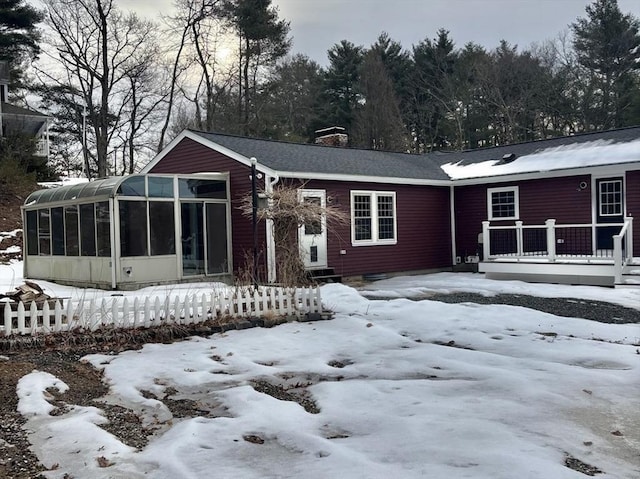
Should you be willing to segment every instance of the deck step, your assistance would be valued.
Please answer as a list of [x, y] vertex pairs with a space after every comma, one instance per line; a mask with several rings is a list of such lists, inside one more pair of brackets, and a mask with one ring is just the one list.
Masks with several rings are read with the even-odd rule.
[[308, 277], [317, 283], [342, 283], [342, 276], [335, 274], [335, 271], [331, 268], [324, 268], [326, 269], [311, 270], [307, 271]]

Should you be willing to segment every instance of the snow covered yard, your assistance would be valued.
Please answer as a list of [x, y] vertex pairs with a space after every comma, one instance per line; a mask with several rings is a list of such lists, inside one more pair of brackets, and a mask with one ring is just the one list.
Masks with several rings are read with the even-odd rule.
[[[103, 370], [111, 391], [103, 400], [134, 411], [152, 436], [147, 446], [136, 451], [98, 426], [105, 421], [99, 401], [92, 407], [70, 405], [65, 410], [54, 409], [48, 387], [64, 392], [66, 385], [52, 375], [35, 371], [22, 377], [18, 386], [19, 410], [28, 419], [26, 427], [34, 452], [47, 468], [46, 477], [103, 478], [298, 478], [579, 478], [585, 475], [564, 465], [567, 459], [580, 461], [602, 471], [599, 477], [636, 478], [640, 476], [640, 324], [606, 324], [575, 318], [564, 318], [524, 308], [500, 305], [448, 304], [422, 299], [429, 291], [471, 291], [490, 295], [499, 292], [598, 299], [640, 309], [640, 291], [487, 281], [479, 275], [440, 275], [394, 278], [368, 286], [366, 295], [398, 298], [390, 300], [370, 300], [346, 285], [327, 285], [322, 288], [323, 303], [337, 313], [331, 322], [291, 323], [274, 328], [237, 331], [165, 345], [149, 344], [142, 349], [114, 355], [90, 355], [83, 359]], [[178, 417], [171, 412], [174, 402], [190, 400], [194, 407], [192, 416]]]

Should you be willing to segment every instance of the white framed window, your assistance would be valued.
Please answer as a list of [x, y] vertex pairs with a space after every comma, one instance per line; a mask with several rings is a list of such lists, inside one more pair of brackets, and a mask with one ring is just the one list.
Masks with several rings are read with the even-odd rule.
[[488, 188], [487, 191], [487, 200], [488, 220], [515, 220], [519, 218], [519, 193], [517, 185], [510, 187]]
[[396, 193], [381, 191], [365, 191], [357, 190], [351, 192], [351, 221], [352, 245], [356, 246], [365, 245], [397, 244]]
[[598, 185], [599, 191], [599, 216], [621, 216], [623, 213], [623, 183], [621, 179], [614, 180], [599, 181]]

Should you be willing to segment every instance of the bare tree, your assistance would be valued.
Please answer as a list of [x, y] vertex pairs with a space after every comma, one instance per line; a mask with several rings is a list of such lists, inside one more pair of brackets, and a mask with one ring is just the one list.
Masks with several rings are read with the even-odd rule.
[[107, 175], [109, 149], [121, 125], [121, 116], [131, 98], [129, 90], [132, 72], [140, 67], [133, 62], [138, 52], [145, 50], [149, 42], [153, 42], [151, 34], [155, 27], [149, 22], [143, 21], [133, 14], [125, 14], [116, 7], [112, 0], [43, 0], [46, 13], [46, 23], [52, 33], [50, 41], [55, 49], [55, 58], [65, 70], [61, 75], [49, 74], [49, 79], [59, 85], [71, 85], [81, 93], [88, 112], [87, 121], [95, 140], [96, 158], [96, 173], [99, 178]]

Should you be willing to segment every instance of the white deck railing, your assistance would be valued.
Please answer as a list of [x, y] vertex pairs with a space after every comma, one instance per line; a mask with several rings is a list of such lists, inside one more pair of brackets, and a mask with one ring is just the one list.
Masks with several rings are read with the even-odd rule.
[[[513, 225], [503, 226], [491, 225], [489, 221], [483, 221], [483, 261], [494, 261], [498, 260], [561, 262], [569, 261], [590, 263], [606, 261], [613, 264], [617, 283], [621, 279], [623, 268], [633, 257], [633, 218], [626, 217], [624, 223], [576, 224], [557, 224], [555, 219], [547, 219], [544, 225], [524, 225], [522, 221], [515, 221]], [[620, 232], [611, 236], [612, 248], [598, 248], [597, 238], [598, 228], [616, 227], [620, 228]]]
[[12, 334], [31, 335], [77, 330], [94, 331], [103, 326], [122, 328], [152, 327], [168, 324], [195, 324], [218, 318], [241, 318], [275, 316], [301, 316], [307, 313], [322, 313], [320, 291], [318, 287], [302, 288], [258, 287], [193, 295], [169, 297], [112, 297], [99, 300], [68, 300], [64, 301], [54, 299], [40, 303], [0, 303], [4, 320], [0, 325], [0, 334], [7, 336]]

